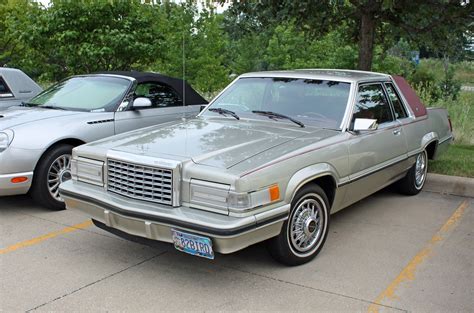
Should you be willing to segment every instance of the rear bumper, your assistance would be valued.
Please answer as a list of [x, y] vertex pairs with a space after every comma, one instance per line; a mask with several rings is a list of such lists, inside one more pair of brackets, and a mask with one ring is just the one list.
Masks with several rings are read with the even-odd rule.
[[[26, 194], [30, 188], [33, 177], [33, 172], [23, 172], [25, 173], [2, 174], [0, 174], [0, 196], [17, 195]], [[19, 176], [29, 178], [25, 182], [19, 183], [12, 183], [10, 179], [17, 177], [21, 177]]]
[[104, 224], [109, 228], [113, 228], [132, 235], [165, 242], [172, 242], [172, 236], [171, 229], [176, 229], [208, 237], [212, 240], [214, 251], [221, 253], [231, 253], [256, 243], [278, 235], [284, 222], [287, 218], [290, 206], [287, 204], [259, 214], [240, 218], [227, 216], [186, 207], [169, 207], [130, 199], [109, 193], [100, 188], [72, 181], [61, 184], [60, 193], [65, 202], [68, 209], [78, 210], [85, 214], [89, 217]]

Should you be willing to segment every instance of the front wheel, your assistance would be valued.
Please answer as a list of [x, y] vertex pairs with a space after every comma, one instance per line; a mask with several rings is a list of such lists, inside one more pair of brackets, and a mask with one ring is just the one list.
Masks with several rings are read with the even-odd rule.
[[47, 151], [40, 160], [37, 165], [34, 173], [33, 184], [30, 193], [35, 201], [45, 207], [52, 210], [62, 210], [66, 208], [63, 200], [59, 194], [59, 184], [71, 179], [70, 163], [71, 159], [72, 145], [63, 144], [54, 147]]
[[327, 237], [329, 226], [329, 202], [325, 193], [319, 185], [307, 185], [298, 191], [292, 203], [289, 219], [284, 223], [280, 234], [268, 241], [268, 247], [271, 255], [278, 261], [284, 264], [293, 266], [306, 263], [313, 259], [321, 250]]
[[426, 150], [424, 150], [416, 156], [416, 161], [414, 165], [410, 169], [407, 173], [405, 177], [401, 179], [398, 183], [399, 191], [404, 194], [409, 195], [415, 195], [419, 193], [422, 189], [425, 183], [427, 174], [428, 164], [428, 156]]

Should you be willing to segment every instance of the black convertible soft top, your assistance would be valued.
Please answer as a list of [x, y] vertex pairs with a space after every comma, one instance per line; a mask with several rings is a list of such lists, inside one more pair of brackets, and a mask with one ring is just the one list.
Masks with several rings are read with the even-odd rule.
[[94, 74], [106, 74], [126, 76], [131, 77], [136, 79], [138, 83], [149, 82], [156, 82], [164, 84], [169, 86], [175, 90], [181, 98], [185, 101], [185, 105], [207, 104], [208, 102], [199, 94], [186, 82], [181, 79], [171, 77], [160, 74], [147, 72], [129, 71], [110, 71], [106, 72], [98, 72]]

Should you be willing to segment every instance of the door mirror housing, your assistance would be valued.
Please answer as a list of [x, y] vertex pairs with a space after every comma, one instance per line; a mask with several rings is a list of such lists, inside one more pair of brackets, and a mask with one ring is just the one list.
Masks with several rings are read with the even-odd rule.
[[150, 99], [143, 97], [138, 97], [133, 101], [132, 108], [133, 109], [135, 110], [138, 109], [148, 108], [152, 106], [152, 103]]
[[364, 131], [370, 131], [377, 130], [378, 128], [378, 124], [376, 119], [361, 118], [357, 118], [354, 120], [353, 131], [357, 132]]

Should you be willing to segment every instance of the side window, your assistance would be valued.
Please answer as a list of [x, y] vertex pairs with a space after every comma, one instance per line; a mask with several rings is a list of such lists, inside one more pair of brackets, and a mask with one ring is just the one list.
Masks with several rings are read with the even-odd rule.
[[396, 91], [392, 83], [386, 83], [385, 85], [390, 99], [393, 106], [395, 112], [395, 116], [397, 119], [401, 119], [407, 117], [408, 115], [397, 92]]
[[5, 82], [1, 76], [0, 78], [0, 98], [14, 97], [12, 93]]
[[177, 93], [170, 87], [166, 85], [152, 82], [148, 83], [143, 83], [138, 85], [135, 91], [135, 97], [145, 97], [151, 100], [152, 104], [152, 108], [168, 107], [177, 106], [182, 106], [183, 102]]
[[353, 118], [361, 118], [376, 119], [378, 124], [393, 121], [393, 116], [388, 102], [384, 93], [383, 88], [381, 84], [371, 84], [369, 85], [360, 85], [358, 92], [358, 97], [355, 109]]

